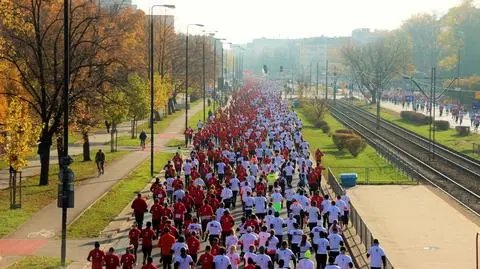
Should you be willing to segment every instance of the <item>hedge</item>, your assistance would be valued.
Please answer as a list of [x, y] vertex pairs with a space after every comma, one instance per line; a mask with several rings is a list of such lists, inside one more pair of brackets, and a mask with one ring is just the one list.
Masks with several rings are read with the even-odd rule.
[[468, 126], [456, 126], [455, 129], [456, 130], [458, 135], [461, 136], [466, 136], [470, 134], [470, 127]]
[[409, 122], [416, 124], [421, 125], [429, 124], [432, 120], [431, 117], [425, 115], [421, 113], [419, 113], [412, 111], [402, 111], [400, 114], [401, 118], [406, 121]]
[[443, 120], [436, 120], [434, 123], [434, 125], [437, 131], [438, 130], [449, 130], [450, 126], [450, 125], [449, 121]]
[[366, 143], [360, 136], [356, 135], [351, 138], [347, 140], [346, 139], [346, 144], [345, 146], [350, 153], [353, 157], [357, 157], [366, 147]]

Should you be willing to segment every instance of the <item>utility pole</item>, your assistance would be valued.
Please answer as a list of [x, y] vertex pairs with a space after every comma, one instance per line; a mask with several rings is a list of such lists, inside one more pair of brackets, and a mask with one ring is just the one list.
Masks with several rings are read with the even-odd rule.
[[203, 53], [203, 64], [202, 68], [203, 76], [202, 74], [203, 84], [203, 121], [205, 124], [206, 116], [206, 83], [205, 79], [206, 75], [205, 70], [205, 33], [203, 36], [202, 55]]
[[319, 92], [319, 61], [317, 61], [316, 68], [316, 96], [314, 97], [318, 98]]
[[325, 100], [328, 100], [328, 60], [326, 60], [326, 64], [325, 79]]

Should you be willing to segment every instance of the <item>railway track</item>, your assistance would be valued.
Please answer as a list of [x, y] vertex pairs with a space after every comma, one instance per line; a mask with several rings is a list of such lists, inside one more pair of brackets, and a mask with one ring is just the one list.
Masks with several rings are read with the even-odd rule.
[[353, 129], [361, 135], [367, 142], [388, 155], [393, 159], [399, 160], [404, 164], [403, 169], [412, 174], [418, 179], [429, 183], [435, 186], [450, 196], [478, 216], [480, 216], [480, 166], [479, 162], [455, 151], [437, 144], [435, 148], [434, 158], [431, 158], [431, 143], [426, 139], [396, 125], [386, 121], [382, 121], [380, 130], [376, 130], [376, 119], [374, 115], [364, 110], [344, 102], [337, 101], [336, 105], [332, 107], [332, 115], [347, 126]]

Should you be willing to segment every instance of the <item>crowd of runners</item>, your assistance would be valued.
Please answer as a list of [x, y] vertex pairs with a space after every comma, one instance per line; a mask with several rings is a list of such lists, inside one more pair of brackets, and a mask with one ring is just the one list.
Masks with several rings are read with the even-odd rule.
[[[137, 263], [146, 269], [159, 267], [185, 269], [195, 268], [218, 269], [257, 268], [342, 269], [355, 268], [352, 259], [347, 253], [343, 235], [343, 231], [349, 220], [350, 201], [347, 195], [335, 197], [324, 195], [321, 186], [323, 168], [321, 162], [323, 154], [318, 148], [311, 157], [309, 143], [302, 138], [302, 122], [281, 97], [280, 92], [260, 82], [250, 82], [241, 90], [233, 92], [228, 104], [198, 128], [191, 139], [192, 149], [186, 157], [178, 153], [164, 166], [164, 178], [157, 178], [150, 188], [154, 202], [150, 207], [141, 194], [131, 203], [136, 220], [129, 233], [130, 245], [124, 254], [118, 256], [112, 247], [106, 255], [97, 244], [87, 257], [92, 261], [92, 268], [134, 268]], [[384, 268], [387, 259], [377, 240], [368, 252], [371, 268]], [[151, 252], [154, 247], [159, 247], [160, 256], [154, 259]], [[151, 221], [143, 221], [146, 212], [151, 212]]]
[[[435, 109], [440, 117], [445, 116], [451, 116], [453, 122], [458, 125], [468, 125], [476, 130], [480, 127], [480, 110], [476, 109], [467, 110], [464, 105], [457, 102], [449, 101], [442, 99], [435, 102]], [[397, 105], [401, 105], [403, 109], [411, 109], [416, 112], [429, 113], [432, 106], [428, 98], [418, 93], [410, 93], [399, 90], [388, 91], [383, 94], [382, 100]]]

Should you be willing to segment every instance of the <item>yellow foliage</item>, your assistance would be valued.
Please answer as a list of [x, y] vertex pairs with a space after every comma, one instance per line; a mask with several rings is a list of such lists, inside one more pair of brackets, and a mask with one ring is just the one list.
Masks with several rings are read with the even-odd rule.
[[35, 124], [30, 116], [28, 105], [15, 96], [9, 101], [5, 124], [5, 135], [0, 137], [0, 145], [2, 145], [6, 162], [16, 170], [19, 170], [28, 164], [26, 157], [31, 150], [32, 145], [37, 142], [40, 132], [39, 125]]
[[158, 74], [155, 74], [155, 84], [154, 86], [155, 90], [154, 107], [157, 111], [161, 109], [165, 108], [168, 102], [168, 98], [172, 95], [173, 91], [173, 87], [174, 87], [169, 77], [168, 76], [164, 76], [163, 81]]

